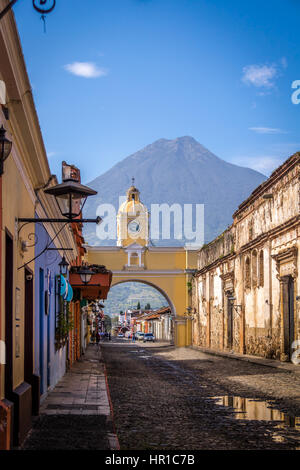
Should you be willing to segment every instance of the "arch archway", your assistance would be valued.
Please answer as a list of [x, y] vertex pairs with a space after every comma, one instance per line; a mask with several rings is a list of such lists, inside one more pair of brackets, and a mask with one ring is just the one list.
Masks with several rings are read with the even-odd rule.
[[111, 285], [111, 289], [116, 286], [125, 283], [138, 283], [148, 285], [158, 291], [166, 300], [171, 309], [171, 313], [175, 318], [176, 314], [176, 310], [174, 305], [172, 301], [165, 291], [160, 287], [157, 285], [147, 280], [143, 280], [131, 278], [130, 279], [118, 280], [113, 280]]
[[121, 246], [96, 246], [87, 248], [87, 259], [90, 264], [95, 264], [104, 265], [111, 270], [113, 275], [111, 287], [124, 282], [141, 282], [154, 288], [163, 295], [171, 309], [171, 314], [174, 319], [174, 339], [175, 345], [179, 347], [190, 345], [192, 336], [191, 332], [192, 328], [192, 320], [186, 316], [186, 310], [190, 303], [191, 299], [189, 287], [192, 275], [197, 266], [197, 254], [196, 250], [189, 250], [184, 247], [158, 247], [152, 246], [142, 247], [141, 252], [141, 264], [132, 266], [128, 262], [128, 250]]
[[[135, 277], [130, 279], [121, 279], [113, 281], [110, 292], [107, 299], [108, 303], [107, 308], [109, 313], [115, 317], [117, 312], [120, 312], [118, 325], [130, 325], [129, 330], [135, 333], [137, 332], [146, 334], [150, 333], [154, 334], [156, 340], [166, 342], [169, 344], [174, 344], [174, 337], [175, 315], [176, 315], [175, 306], [167, 293], [159, 286], [148, 280], [142, 280]], [[142, 300], [145, 307], [141, 308]], [[117, 289], [114, 296], [114, 288]], [[137, 338], [142, 339], [141, 335]], [[131, 290], [130, 285], [133, 286]]]

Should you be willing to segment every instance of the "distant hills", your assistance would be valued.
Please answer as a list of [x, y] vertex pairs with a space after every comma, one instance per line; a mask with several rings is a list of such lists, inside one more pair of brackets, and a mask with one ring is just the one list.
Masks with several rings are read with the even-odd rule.
[[142, 309], [149, 303], [152, 309], [157, 309], [163, 306], [167, 306], [169, 304], [161, 293], [152, 287], [142, 283], [136, 282], [131, 282], [127, 283], [122, 283], [112, 287], [105, 302], [105, 314], [119, 314], [120, 310], [135, 309], [139, 301]]
[[[210, 241], [222, 232], [232, 221], [232, 214], [241, 202], [248, 197], [255, 187], [264, 181], [266, 177], [257, 171], [232, 164], [220, 159], [193, 138], [186, 136], [172, 140], [160, 139], [124, 159], [115, 165], [108, 171], [87, 184], [98, 192], [97, 196], [88, 199], [84, 211], [84, 217], [95, 217], [97, 208], [100, 203], [111, 203], [118, 209], [119, 196], [124, 195], [131, 184], [131, 178], [135, 176], [135, 184], [141, 192], [141, 201], [150, 209], [151, 203], [160, 204], [164, 203], [173, 204], [196, 203], [205, 205], [205, 242]], [[92, 245], [107, 245], [116, 244], [115, 240], [100, 241], [96, 236], [95, 227], [91, 224], [86, 224], [84, 232], [85, 241]], [[184, 244], [185, 240], [173, 240], [155, 242], [156, 245], [173, 245]]]

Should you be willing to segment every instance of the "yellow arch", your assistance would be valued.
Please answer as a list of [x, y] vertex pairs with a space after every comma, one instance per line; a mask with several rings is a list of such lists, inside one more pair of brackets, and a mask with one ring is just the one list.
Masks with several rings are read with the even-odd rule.
[[126, 282], [140, 282], [150, 285], [159, 291], [166, 299], [171, 307], [172, 312], [174, 319], [174, 340], [176, 346], [186, 346], [191, 344], [191, 322], [186, 315], [187, 309], [190, 305], [191, 299], [189, 285], [193, 271], [196, 267], [197, 255], [196, 251], [187, 249], [183, 247], [154, 247], [150, 246], [146, 247], [132, 245], [132, 250], [140, 252], [137, 264], [131, 264], [131, 260], [128, 254], [130, 247], [107, 246], [87, 247], [86, 261], [90, 264], [104, 265], [113, 272], [112, 286]]

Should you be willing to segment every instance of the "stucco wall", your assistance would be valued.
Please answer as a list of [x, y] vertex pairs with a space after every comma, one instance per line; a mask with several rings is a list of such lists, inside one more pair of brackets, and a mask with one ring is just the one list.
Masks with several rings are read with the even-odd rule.
[[[294, 284], [294, 297], [291, 301], [294, 312], [295, 339], [300, 339], [300, 303], [296, 298], [299, 292], [300, 282], [298, 273], [300, 256], [299, 251], [300, 236], [299, 215], [299, 155], [296, 154], [274, 173], [239, 209], [234, 215], [233, 225], [215, 240], [200, 250], [198, 256], [198, 272], [194, 280], [193, 300], [196, 310], [194, 323], [193, 340], [194, 344], [219, 349], [228, 349], [229, 310], [227, 296], [232, 297], [233, 313], [233, 335], [232, 350], [275, 359], [282, 359], [282, 344], [284, 332], [283, 319], [282, 292], [281, 279], [290, 278]], [[262, 197], [267, 193], [267, 198]]]
[[[35, 343], [34, 370], [41, 378], [41, 390], [42, 394], [47, 391], [48, 386], [52, 388], [64, 374], [66, 369], [66, 347], [62, 348], [56, 351], [55, 346], [55, 276], [60, 273], [58, 264], [62, 259], [57, 251], [47, 251], [35, 260], [35, 303], [36, 307], [35, 314]], [[48, 288], [48, 274], [49, 276], [51, 290], [50, 301], [49, 315], [45, 315], [44, 302], [42, 300], [42, 312], [40, 308], [40, 270], [43, 269], [44, 283], [44, 291], [42, 297], [44, 301], [45, 290]], [[50, 237], [42, 224], [36, 224], [36, 234], [38, 242], [35, 248], [36, 255], [40, 253], [44, 248]], [[47, 383], [47, 356], [50, 360], [50, 383]], [[55, 247], [52, 243], [49, 247], [53, 248]]]
[[[26, 176], [19, 167], [19, 158], [15, 149], [13, 149], [12, 153], [5, 163], [5, 172], [2, 178], [2, 198], [3, 204], [2, 235], [2, 243], [3, 255], [1, 283], [3, 295], [1, 301], [1, 311], [4, 313], [1, 316], [1, 329], [2, 339], [5, 340], [5, 242], [6, 230], [13, 237], [13, 244], [14, 257], [13, 282], [13, 387], [15, 388], [23, 382], [24, 378], [24, 269], [17, 269], [34, 256], [34, 249], [29, 247], [27, 252], [21, 252], [19, 243], [17, 237], [18, 226], [16, 224], [16, 218], [21, 217], [34, 217], [34, 200], [27, 187], [24, 180]], [[16, 288], [18, 288], [20, 294], [19, 299], [20, 313], [19, 320], [16, 322], [15, 308], [16, 310]], [[25, 240], [28, 238], [29, 233], [33, 231], [32, 226], [24, 227], [19, 236]], [[20, 354], [16, 358], [16, 325], [18, 325], [19, 331]], [[4, 367], [2, 367], [1, 396], [4, 397]], [[34, 267], [31, 263], [30, 267], [34, 272]], [[8, 138], [13, 139], [9, 135]]]

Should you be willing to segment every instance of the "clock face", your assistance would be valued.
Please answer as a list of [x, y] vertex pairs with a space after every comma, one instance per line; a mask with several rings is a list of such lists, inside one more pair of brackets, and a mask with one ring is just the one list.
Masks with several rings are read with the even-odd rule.
[[138, 233], [140, 230], [140, 223], [136, 221], [132, 220], [134, 221], [129, 222], [128, 225], [128, 232], [133, 235]]

